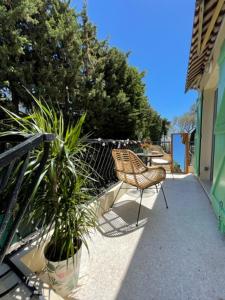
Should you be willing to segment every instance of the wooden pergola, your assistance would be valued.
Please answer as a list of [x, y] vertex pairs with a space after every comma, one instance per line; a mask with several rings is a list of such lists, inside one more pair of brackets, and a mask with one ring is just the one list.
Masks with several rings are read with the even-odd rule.
[[198, 89], [201, 78], [204, 72], [206, 67], [210, 60], [213, 48], [219, 31], [222, 23], [225, 11], [225, 0], [196, 0], [194, 18], [192, 36], [191, 46], [190, 51], [188, 69], [186, 83], [186, 91], [190, 89]]

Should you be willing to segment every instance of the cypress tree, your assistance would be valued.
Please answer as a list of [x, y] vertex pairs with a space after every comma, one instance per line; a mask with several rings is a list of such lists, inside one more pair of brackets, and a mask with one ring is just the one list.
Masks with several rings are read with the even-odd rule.
[[75, 97], [77, 87], [79, 78], [80, 58], [80, 41], [79, 30], [74, 10], [68, 7], [68, 1], [54, 0], [30, 0], [8, 1], [4, 0], [0, 5], [0, 63], [1, 67], [0, 80], [1, 89], [8, 88], [17, 111], [19, 102], [24, 102], [28, 108], [31, 100], [23, 87], [27, 88], [38, 97], [42, 97], [54, 103], [57, 101], [68, 110], [68, 93], [71, 97]]
[[97, 28], [88, 20], [86, 3], [79, 17], [73, 8], [69, 7], [68, 1], [62, 0], [20, 0], [16, 1], [2, 0], [0, 6], [0, 96], [1, 102], [7, 98], [13, 100], [6, 103], [13, 103], [15, 111], [18, 111], [19, 103], [23, 103], [28, 110], [32, 100], [24, 87], [30, 90], [36, 97], [47, 100], [53, 105], [63, 109], [68, 121], [68, 115], [72, 116], [83, 111], [87, 112], [85, 131], [93, 133], [93, 137], [113, 138], [118, 139], [150, 137], [154, 140], [159, 140], [165, 132], [165, 124], [160, 117], [151, 107], [145, 94], [145, 85], [143, 81], [144, 73], [129, 65], [128, 60], [129, 54], [125, 53], [114, 47], [110, 47], [107, 41], [100, 41], [97, 37]]

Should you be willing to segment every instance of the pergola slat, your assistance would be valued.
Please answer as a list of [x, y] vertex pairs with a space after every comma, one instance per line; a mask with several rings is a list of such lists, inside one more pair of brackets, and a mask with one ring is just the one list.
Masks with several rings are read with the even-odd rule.
[[198, 79], [204, 72], [205, 67], [209, 61], [211, 56], [212, 51], [219, 31], [222, 23], [225, 11], [225, 0], [196, 0], [195, 10], [194, 17], [192, 34], [192, 38], [190, 50], [188, 69], [186, 83], [186, 91], [190, 89], [198, 89], [200, 80]]

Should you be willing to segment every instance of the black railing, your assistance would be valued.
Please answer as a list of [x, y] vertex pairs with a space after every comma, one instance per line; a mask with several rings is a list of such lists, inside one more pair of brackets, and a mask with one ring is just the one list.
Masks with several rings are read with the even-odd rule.
[[[23, 198], [26, 203], [17, 203], [18, 195], [23, 182], [23, 177], [26, 170], [31, 152], [41, 144], [44, 143], [44, 152], [39, 168], [35, 170], [34, 180], [31, 184], [30, 193], [32, 193], [32, 189], [35, 185], [40, 173], [47, 159], [49, 147], [49, 141], [52, 141], [54, 137], [51, 135], [41, 135], [23, 137], [22, 135], [0, 137], [0, 196], [4, 194], [11, 183], [10, 178], [16, 174], [12, 172], [19, 166], [19, 169], [16, 173], [17, 178], [13, 178], [13, 184], [10, 188], [12, 189], [9, 196], [11, 198], [4, 202], [0, 201], [0, 260], [2, 261], [7, 250], [11, 244], [22, 240], [31, 233], [37, 231], [37, 224], [30, 223], [29, 226], [21, 224], [19, 228], [18, 227], [26, 211], [29, 204], [29, 195]], [[112, 149], [117, 148], [126, 148], [136, 152], [142, 152], [141, 141], [128, 140], [99, 139], [89, 139], [87, 143], [86, 151], [84, 159], [90, 168], [91, 176], [94, 180], [89, 188], [95, 197], [101, 194], [117, 180], [114, 169], [114, 163], [112, 157]], [[162, 146], [166, 152], [170, 152], [170, 142], [153, 142]]]
[[[20, 246], [26, 242], [26, 237], [32, 233], [38, 231], [38, 226], [31, 221], [29, 224], [23, 221], [25, 212], [29, 213], [29, 198], [36, 183], [40, 175], [48, 156], [49, 148], [49, 142], [54, 139], [54, 135], [47, 135], [40, 134], [33, 136], [14, 135], [0, 136], [0, 226], [0, 263], [4, 258], [6, 252], [12, 244]], [[112, 148], [127, 148], [137, 152], [141, 152], [140, 142], [131, 140], [111, 140], [93, 139], [88, 141], [84, 159], [90, 167], [91, 176], [94, 180], [92, 190], [94, 195], [97, 196], [104, 192], [108, 187], [117, 181], [114, 170], [114, 163], [112, 157]], [[34, 171], [33, 179], [28, 190], [29, 194], [18, 197], [23, 184], [24, 175], [34, 150], [39, 147], [44, 147], [43, 156], [39, 165]]]
[[[46, 134], [39, 134], [35, 135], [30, 135], [26, 136], [20, 135], [9, 135], [0, 137], [0, 213], [0, 263], [2, 262], [5, 256], [6, 252], [10, 246], [15, 236], [17, 229], [21, 222], [29, 205], [29, 199], [37, 182], [47, 160], [49, 151], [49, 143], [54, 139], [54, 135]], [[27, 190], [27, 194], [22, 197], [19, 197], [25, 173], [27, 170], [31, 155], [33, 155], [34, 150], [39, 147], [43, 147], [43, 155], [38, 165], [34, 171], [34, 175], [30, 183], [30, 186]]]
[[[94, 194], [97, 195], [104, 193], [105, 189], [106, 189], [116, 182], [117, 180], [114, 169], [114, 163], [112, 157], [112, 149], [117, 148], [126, 148], [131, 150], [137, 153], [144, 151], [141, 147], [141, 141], [129, 140], [123, 140], [101, 139], [96, 139], [88, 140], [88, 145], [85, 159], [91, 168], [92, 172], [92, 178], [95, 180], [94, 185]], [[159, 145], [169, 154], [171, 150], [170, 142], [157, 142], [153, 143]]]
[[[39, 134], [34, 136], [13, 135], [3, 136], [0, 137], [0, 263], [4, 260], [12, 269], [13, 265], [9, 255], [5, 255], [10, 246], [16, 241], [20, 241], [29, 234], [38, 230], [35, 224], [31, 223], [25, 226], [19, 226], [29, 206], [29, 199], [43, 169], [48, 157], [50, 142], [54, 140], [54, 135], [48, 134]], [[116, 140], [110, 139], [104, 140], [104, 139], [88, 139], [84, 159], [90, 168], [92, 178], [94, 179], [93, 184], [93, 194], [97, 196], [103, 193], [110, 186], [117, 181], [114, 168], [114, 164], [112, 156], [112, 149], [124, 148], [129, 149], [137, 153], [144, 151], [141, 147], [141, 141], [128, 140]], [[36, 149], [43, 146], [43, 153], [39, 164], [35, 169], [30, 184], [29, 193], [22, 197], [18, 197], [23, 183], [23, 179], [31, 157]], [[166, 141], [152, 143], [161, 146], [166, 153], [171, 153], [171, 143]], [[16, 266], [13, 267], [18, 276], [23, 276]], [[23, 281], [27, 280], [24, 276]]]
[[[22, 237], [18, 229], [29, 206], [29, 200], [40, 176], [48, 157], [50, 145], [50, 142], [54, 140], [54, 135], [48, 134], [38, 134], [36, 135], [8, 135], [0, 137], [0, 265], [3, 261], [7, 266], [5, 272], [0, 275], [0, 280], [4, 282], [7, 278], [8, 274], [12, 272], [17, 275], [18, 279], [15, 283], [15, 279], [10, 286], [4, 290], [0, 290], [0, 298], [4, 297], [11, 291], [16, 289], [22, 281], [30, 292], [30, 297], [38, 293], [34, 285], [13, 262], [12, 258], [17, 252], [19, 250], [27, 244], [22, 239], [27, 236], [27, 234], [35, 231], [31, 224], [25, 227], [25, 231]], [[21, 197], [21, 191], [23, 184], [23, 180], [31, 157], [35, 155], [35, 149], [39, 148], [43, 148], [42, 156], [33, 173], [33, 175], [26, 193]], [[10, 247], [15, 240], [16, 235], [19, 241], [19, 248], [13, 251]]]
[[[143, 150], [141, 147], [141, 141], [129, 140], [130, 139], [124, 140], [103, 139], [99, 138], [100, 139], [92, 139], [88, 140], [88, 145], [85, 160], [89, 165], [91, 169], [92, 177], [95, 181], [94, 182], [94, 194], [98, 195], [104, 192], [107, 187], [108, 187], [117, 181], [115, 174], [114, 167], [114, 163], [112, 157], [112, 149], [117, 148], [126, 148], [131, 150], [135, 152], [142, 152]], [[159, 145], [163, 148], [166, 153], [171, 153], [171, 143], [167, 141], [158, 141], [153, 143]]]
[[114, 167], [114, 163], [112, 157], [112, 149], [117, 148], [126, 148], [135, 151], [140, 151], [140, 142], [131, 140], [116, 140], [108, 139], [106, 140], [98, 138], [100, 139], [96, 139], [88, 140], [87, 152], [86, 153], [85, 161], [89, 164], [94, 182], [94, 193], [98, 195], [105, 191], [105, 189], [117, 181], [115, 174]]

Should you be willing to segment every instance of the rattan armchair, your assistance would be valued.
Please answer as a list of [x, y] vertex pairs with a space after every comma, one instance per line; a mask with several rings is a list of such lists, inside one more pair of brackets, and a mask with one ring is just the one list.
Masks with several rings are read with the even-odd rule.
[[151, 145], [150, 148], [151, 153], [161, 153], [162, 155], [162, 157], [156, 158], [152, 158], [151, 161], [153, 165], [160, 166], [164, 166], [168, 165], [173, 178], [174, 179], [173, 173], [172, 160], [171, 154], [166, 153], [161, 146], [157, 145]]
[[[155, 185], [157, 188], [157, 184], [162, 184], [161, 183], [166, 177], [166, 170], [162, 167], [147, 167], [135, 153], [127, 149], [113, 149], [112, 154], [115, 164], [115, 169], [117, 178], [123, 182], [133, 186], [140, 190], [141, 194], [141, 197], [139, 206], [136, 226], [138, 226], [139, 217], [140, 213], [141, 205], [142, 201], [143, 191], [148, 188]], [[164, 198], [167, 209], [168, 206], [164, 191], [162, 185], [161, 185], [162, 191]], [[122, 185], [119, 187], [122, 188]], [[118, 192], [119, 194], [120, 188]]]

